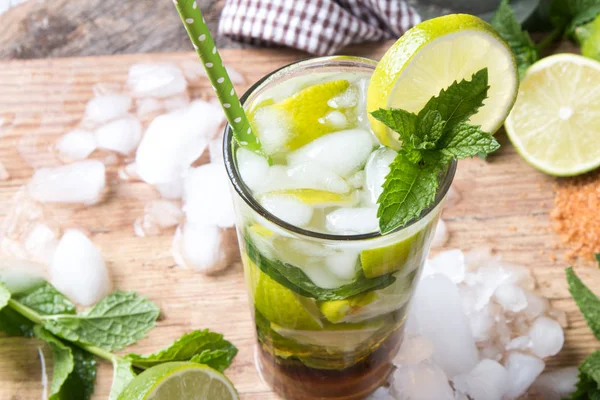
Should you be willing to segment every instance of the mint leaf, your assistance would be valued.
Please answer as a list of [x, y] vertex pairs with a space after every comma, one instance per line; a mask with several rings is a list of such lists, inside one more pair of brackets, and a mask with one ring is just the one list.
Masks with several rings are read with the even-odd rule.
[[567, 33], [571, 34], [577, 26], [584, 24], [592, 20], [600, 13], [600, 0], [553, 0], [550, 5], [549, 13], [552, 23], [557, 27], [567, 29]]
[[52, 352], [52, 360], [53, 367], [52, 380], [50, 386], [49, 400], [61, 400], [60, 392], [63, 385], [73, 370], [74, 366], [74, 358], [70, 347], [62, 342], [48, 331], [39, 325], [36, 325], [33, 329], [34, 335], [35, 337], [44, 341], [48, 344]]
[[134, 292], [122, 292], [118, 291], [111, 294], [99, 301], [96, 305], [80, 314], [76, 315], [62, 315], [45, 319], [44, 326], [54, 334], [67, 340], [96, 346], [110, 351], [118, 350], [139, 340], [152, 328], [159, 314], [159, 308], [144, 297], [137, 296]]
[[398, 133], [400, 141], [404, 143], [413, 144], [415, 129], [415, 124], [418, 116], [414, 114], [401, 109], [379, 109], [371, 112], [371, 115], [394, 131]]
[[191, 332], [184, 335], [174, 342], [168, 347], [157, 352], [146, 356], [135, 354], [127, 354], [126, 359], [132, 362], [136, 367], [143, 368], [148, 368], [164, 362], [192, 360], [196, 362], [206, 364], [220, 371], [222, 371], [229, 366], [232, 360], [237, 353], [237, 348], [228, 341], [223, 338], [223, 335], [212, 332], [206, 329]]
[[32, 337], [34, 333], [33, 332], [34, 323], [9, 307], [6, 307], [0, 311], [0, 331], [1, 331], [10, 336], [17, 336]]
[[11, 297], [11, 294], [4, 284], [0, 282], [0, 310], [2, 310], [8, 303]]
[[443, 143], [437, 146], [441, 148], [441, 152], [457, 159], [461, 159], [475, 156], [481, 154], [487, 154], [497, 150], [500, 146], [493, 136], [481, 130], [480, 127], [462, 123], [457, 126], [443, 138]]
[[580, 371], [579, 374], [579, 380], [576, 386], [576, 391], [562, 400], [600, 400], [600, 389], [598, 389], [598, 385], [595, 381], [585, 374]]
[[509, 0], [502, 0], [491, 20], [491, 24], [510, 47], [515, 55], [519, 76], [522, 79], [527, 68], [534, 63], [540, 58], [539, 53], [534, 43], [527, 32], [523, 30], [516, 18], [513, 10], [509, 4]]
[[63, 385], [60, 394], [60, 400], [89, 400], [94, 391], [94, 384], [96, 377], [96, 361], [93, 355], [84, 351], [79, 348], [74, 346], [70, 346], [73, 355], [74, 365], [73, 370]]
[[580, 310], [589, 327], [597, 338], [600, 339], [600, 299], [592, 292], [587, 288], [573, 271], [572, 267], [566, 268], [567, 281], [569, 285], [569, 290], [572, 296]]
[[378, 200], [379, 206], [378, 213], [380, 229], [383, 234], [406, 224], [412, 220], [419, 217], [422, 211], [434, 202], [438, 183], [438, 173], [440, 166], [435, 164], [426, 163], [422, 165], [412, 163], [401, 151], [390, 165], [390, 169], [383, 186], [383, 191]]
[[109, 396], [109, 400], [117, 400], [118, 397], [128, 384], [130, 382], [136, 377], [136, 375], [132, 367], [132, 364], [128, 361], [120, 359], [113, 359], [113, 379]]
[[463, 80], [460, 82], [455, 82], [446, 89], [442, 89], [438, 95], [430, 99], [422, 110], [418, 113], [418, 121], [422, 121], [430, 111], [439, 111], [442, 120], [446, 122], [444, 132], [450, 131], [457, 125], [467, 120], [478, 111], [487, 97], [488, 85], [488, 70], [485, 68], [472, 75], [471, 81]]
[[76, 310], [75, 305], [51, 285], [45, 281], [44, 283], [28, 292], [16, 298], [20, 303], [43, 315], [71, 314], [75, 314]]
[[423, 116], [423, 118], [418, 119], [415, 134], [420, 139], [420, 143], [415, 147], [419, 149], [428, 149], [426, 150], [434, 149], [436, 143], [441, 137], [444, 131], [447, 122], [443, 120], [440, 112], [436, 110], [428, 110]]
[[580, 372], [584, 373], [587, 376], [595, 381], [598, 386], [600, 386], [600, 351], [597, 350], [586, 358], [583, 362], [579, 367]]
[[246, 252], [249, 258], [266, 274], [277, 282], [302, 296], [312, 298], [323, 301], [328, 300], [341, 300], [367, 291], [378, 290], [386, 287], [395, 282], [395, 278], [391, 273], [374, 278], [366, 278], [363, 274], [362, 269], [358, 272], [357, 277], [353, 282], [334, 289], [326, 289], [316, 286], [300, 268], [278, 261], [268, 259], [261, 254], [251, 240], [246, 234], [245, 242]]

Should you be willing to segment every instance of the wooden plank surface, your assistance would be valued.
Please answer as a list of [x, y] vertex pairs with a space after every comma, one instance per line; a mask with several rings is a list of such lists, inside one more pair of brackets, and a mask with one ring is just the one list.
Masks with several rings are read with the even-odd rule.
[[[209, 328], [224, 334], [241, 350], [227, 373], [245, 400], [271, 400], [277, 398], [257, 376], [253, 362], [254, 338], [239, 258], [221, 276], [209, 277], [175, 266], [170, 253], [172, 230], [156, 237], [139, 238], [134, 235], [132, 226], [134, 219], [142, 215], [144, 202], [158, 195], [144, 183], [117, 183], [117, 167], [110, 167], [108, 175], [111, 191], [106, 202], [98, 206], [53, 209], [47, 211], [53, 222], [62, 226], [86, 229], [104, 254], [117, 287], [146, 295], [160, 306], [163, 316], [148, 337], [129, 349], [138, 352], [151, 352], [191, 329]], [[555, 181], [530, 167], [517, 155], [504, 134], [499, 133], [502, 149], [485, 161], [474, 159], [461, 162], [455, 182], [462, 200], [443, 214], [452, 235], [447, 247], [467, 249], [479, 246], [489, 246], [502, 254], [506, 260], [530, 267], [539, 283], [539, 292], [552, 300], [554, 306], [567, 312], [569, 324], [564, 351], [547, 361], [550, 368], [577, 364], [592, 351], [600, 347], [585, 324], [569, 295], [564, 277], [563, 251], [554, 249], [558, 239], [548, 228]], [[27, 182], [33, 171], [16, 150], [19, 145], [37, 149], [29, 161], [37, 166], [56, 164], [47, 147], [60, 135], [81, 120], [86, 101], [91, 97], [93, 85], [104, 82], [122, 84], [125, 80], [129, 66], [138, 62], [172, 62], [180, 65], [196, 58], [192, 53], [177, 54], [139, 55], [30, 61], [0, 62], [0, 118], [6, 121], [0, 127], [0, 158], [13, 178], [0, 184], [0, 219], [9, 211], [14, 193]], [[29, 339], [0, 338], [0, 400], [40, 399], [41, 377], [38, 349], [48, 354], [43, 344]], [[272, 70], [303, 56], [290, 51], [256, 50], [224, 50], [223, 55], [226, 63], [241, 72], [250, 84]], [[110, 388], [111, 366], [101, 361], [94, 399], [106, 399]], [[600, 272], [590, 268], [579, 268], [580, 276], [592, 287], [600, 290]], [[352, 49], [351, 53], [378, 57], [386, 46], [369, 46]], [[191, 90], [195, 96], [208, 96], [212, 90], [205, 81]], [[551, 262], [551, 254], [557, 257], [557, 262]], [[233, 245], [229, 251], [238, 252]]]

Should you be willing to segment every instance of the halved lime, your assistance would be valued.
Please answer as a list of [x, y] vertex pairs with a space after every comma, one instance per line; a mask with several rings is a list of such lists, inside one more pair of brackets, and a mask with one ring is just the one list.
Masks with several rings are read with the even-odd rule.
[[[455, 81], [465, 79], [469, 80], [474, 73], [486, 67], [488, 68], [488, 80], [490, 87], [484, 106], [470, 119], [470, 123], [481, 126], [484, 131], [493, 134], [500, 128], [515, 101], [518, 84], [517, 70], [514, 55], [506, 43], [488, 23], [472, 15], [454, 14], [428, 20], [414, 27], [404, 34], [383, 56], [372, 76], [368, 91], [367, 102], [367, 110], [371, 112], [379, 108], [399, 108], [412, 112], [418, 113], [431, 97], [438, 95], [441, 89], [447, 88]], [[372, 128], [383, 145], [397, 149], [401, 146], [397, 138], [397, 134], [369, 115]]]
[[353, 194], [341, 194], [322, 190], [308, 189], [293, 189], [289, 190], [284, 190], [269, 192], [264, 194], [259, 197], [259, 200], [264, 197], [272, 196], [293, 198], [311, 206], [317, 208], [322, 208], [334, 206], [352, 206], [359, 201], [358, 196]]
[[507, 134], [517, 150], [527, 162], [543, 172], [558, 176], [570, 176], [584, 173], [600, 166], [600, 63], [582, 56], [571, 54], [558, 54], [540, 60], [529, 68], [521, 83], [517, 101], [505, 124]]
[[146, 370], [129, 383], [125, 389], [119, 396], [118, 400], [172, 400], [176, 399], [195, 400], [237, 400], [239, 397], [231, 382], [221, 373], [207, 366], [190, 362], [168, 362]]
[[361, 265], [364, 273], [367, 278], [373, 278], [403, 269], [410, 260], [411, 253], [418, 251], [422, 247], [421, 238], [423, 237], [422, 232], [418, 232], [404, 240], [385, 246], [363, 250], [360, 254]]

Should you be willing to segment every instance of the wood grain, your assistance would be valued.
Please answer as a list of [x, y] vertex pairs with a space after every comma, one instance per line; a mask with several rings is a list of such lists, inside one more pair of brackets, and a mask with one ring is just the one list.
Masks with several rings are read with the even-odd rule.
[[[88, 230], [108, 262], [116, 286], [148, 296], [160, 306], [163, 316], [151, 334], [129, 350], [143, 353], [153, 351], [191, 329], [208, 328], [221, 332], [239, 348], [240, 352], [231, 368], [227, 372], [244, 400], [273, 400], [277, 398], [257, 376], [253, 362], [254, 338], [240, 264], [238, 260], [220, 276], [208, 277], [175, 266], [170, 253], [172, 231], [156, 237], [140, 238], [133, 235], [132, 222], [142, 214], [145, 200], [157, 195], [147, 185], [140, 183], [117, 183], [116, 167], [109, 170], [111, 192], [105, 203], [100, 206], [67, 210], [47, 210], [47, 217], [60, 226], [75, 226]], [[564, 349], [559, 355], [548, 360], [549, 368], [576, 364], [592, 351], [600, 348], [570, 298], [564, 276], [563, 252], [552, 247], [560, 241], [548, 228], [548, 213], [552, 206], [554, 180], [533, 169], [517, 155], [504, 134], [499, 133], [502, 149], [485, 161], [475, 159], [461, 162], [454, 183], [462, 199], [443, 213], [452, 237], [447, 247], [468, 249], [480, 246], [490, 246], [507, 260], [530, 267], [539, 282], [539, 292], [552, 300], [554, 306], [567, 312], [569, 322]], [[195, 59], [194, 53], [179, 54], [139, 55], [30, 61], [15, 61], [0, 63], [0, 117], [6, 121], [0, 128], [0, 159], [11, 173], [11, 180], [0, 183], [0, 218], [10, 210], [12, 196], [30, 177], [33, 170], [19, 155], [15, 148], [27, 138], [36, 138], [32, 146], [38, 150], [30, 161], [39, 166], [56, 163], [47, 148], [57, 137], [79, 121], [94, 84], [103, 82], [124, 83], [129, 65], [139, 62], [170, 62], [181, 64]], [[39, 399], [41, 391], [38, 348], [49, 355], [44, 345], [38, 341], [18, 338], [0, 338], [0, 400]], [[252, 82], [274, 69], [303, 56], [292, 51], [254, 50], [225, 50], [223, 54], [226, 64], [233, 66]], [[94, 399], [106, 399], [110, 388], [111, 366], [101, 361]], [[591, 268], [579, 268], [580, 275], [591, 287], [600, 290], [600, 272]], [[382, 54], [385, 45], [354, 48], [351, 53], [376, 57]], [[211, 92], [206, 82], [191, 87], [195, 96], [207, 95]], [[551, 254], [557, 255], [557, 262], [551, 261]], [[237, 87], [242, 92], [248, 85]]]

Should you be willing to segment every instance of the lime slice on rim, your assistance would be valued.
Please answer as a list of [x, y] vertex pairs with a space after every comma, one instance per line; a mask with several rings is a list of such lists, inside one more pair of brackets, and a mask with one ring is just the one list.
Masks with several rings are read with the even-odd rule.
[[559, 54], [542, 59], [530, 67], [521, 83], [517, 101], [505, 124], [507, 134], [517, 150], [525, 160], [536, 168], [548, 174], [560, 176], [570, 176], [580, 174], [594, 169], [600, 165], [600, 63], [584, 57], [572, 54]]
[[[518, 84], [517, 68], [513, 53], [506, 43], [488, 23], [472, 15], [454, 14], [428, 20], [407, 31], [385, 54], [377, 66], [372, 76], [367, 95], [367, 110], [371, 112], [379, 108], [400, 108], [410, 112], [418, 113], [431, 97], [438, 95], [441, 89], [447, 88], [455, 81], [465, 79], [470, 80], [474, 73], [486, 67], [488, 68], [488, 80], [490, 87], [484, 106], [470, 120], [471, 124], [480, 125], [484, 131], [493, 134], [500, 128], [515, 101]], [[397, 139], [397, 134], [369, 115], [372, 129], [383, 145], [397, 149], [402, 145]]]
[[171, 400], [175, 399], [196, 400], [235, 400], [239, 399], [237, 392], [230, 381], [221, 373], [207, 366], [191, 362], [168, 362], [146, 370], [129, 383], [123, 392], [119, 395], [118, 400]]

